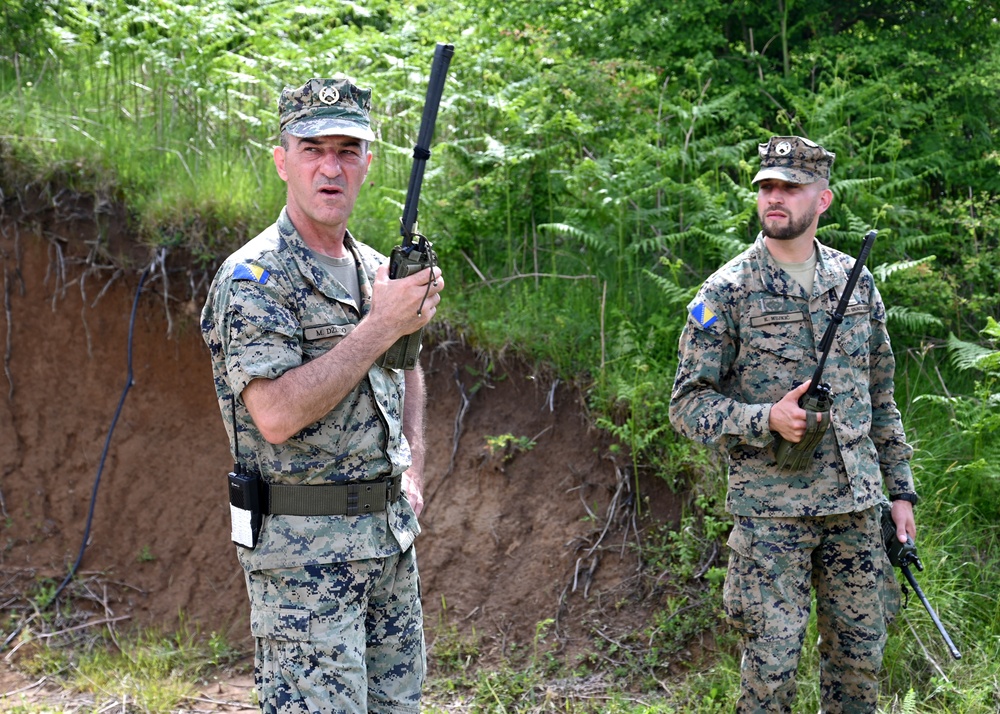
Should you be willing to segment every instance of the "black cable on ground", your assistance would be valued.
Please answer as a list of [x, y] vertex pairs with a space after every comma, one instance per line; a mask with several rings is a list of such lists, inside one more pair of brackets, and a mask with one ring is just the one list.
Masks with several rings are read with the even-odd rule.
[[[129, 324], [127, 354], [127, 371], [126, 382], [108, 432], [96, 475], [92, 492], [84, 534], [78, 555], [75, 562], [65, 578], [42, 609], [45, 609], [55, 603], [61, 593], [73, 578], [82, 561], [89, 538], [100, 482], [113, 433], [122, 409], [127, 394], [133, 383], [132, 350], [134, 327], [138, 304], [145, 279], [153, 266], [149, 265], [141, 274], [134, 298]], [[26, 623], [22, 621], [0, 646], [1, 652], [18, 636]]]
[[129, 325], [127, 351], [127, 369], [126, 382], [108, 432], [95, 478], [83, 537], [77, 558], [66, 577], [56, 590], [48, 604], [55, 603], [61, 593], [75, 575], [79, 566], [82, 561], [89, 538], [96, 501], [101, 478], [113, 433], [122, 410], [125, 399], [129, 390], [133, 384], [133, 361], [132, 357], [133, 335], [137, 308], [145, 279], [150, 270], [151, 266], [145, 269], [140, 277], [133, 302]]

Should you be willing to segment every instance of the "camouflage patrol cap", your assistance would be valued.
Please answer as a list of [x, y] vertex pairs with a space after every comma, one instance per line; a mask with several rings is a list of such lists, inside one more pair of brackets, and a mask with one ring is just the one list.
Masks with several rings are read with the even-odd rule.
[[370, 141], [376, 139], [370, 124], [370, 108], [371, 90], [356, 87], [349, 79], [340, 78], [312, 78], [299, 88], [286, 87], [282, 92], [279, 100], [280, 130], [300, 138], [333, 135], [342, 135]]
[[760, 169], [751, 183], [771, 178], [797, 184], [810, 184], [823, 179], [829, 179], [831, 167], [836, 155], [806, 138], [795, 136], [773, 136], [767, 143], [759, 144], [758, 151], [761, 161]]

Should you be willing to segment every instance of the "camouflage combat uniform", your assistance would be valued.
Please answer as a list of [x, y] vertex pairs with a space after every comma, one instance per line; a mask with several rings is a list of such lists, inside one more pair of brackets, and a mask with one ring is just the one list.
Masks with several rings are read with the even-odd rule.
[[727, 509], [736, 519], [729, 541], [731, 555], [724, 596], [727, 617], [741, 633], [745, 643], [739, 711], [789, 711], [795, 692], [795, 674], [810, 609], [810, 585], [817, 591], [823, 711], [874, 712], [887, 624], [898, 606], [898, 590], [881, 541], [877, 504], [881, 498], [883, 482], [891, 494], [913, 492], [910, 455], [893, 395], [894, 359], [885, 325], [885, 309], [870, 272], [864, 269], [838, 331], [822, 379], [832, 385], [832, 425], [815, 451], [811, 468], [802, 471], [778, 470], [775, 459], [775, 436], [769, 430], [770, 407], [795, 387], [809, 380], [817, 364], [819, 345], [855, 260], [816, 241], [817, 263], [812, 295], [777, 265], [760, 235], [753, 246], [712, 274], [693, 301], [679, 346], [679, 364], [671, 399], [670, 418], [678, 432], [729, 454]]
[[[256, 549], [237, 548], [246, 575], [251, 604], [251, 631], [257, 639], [256, 678], [263, 711], [344, 712], [354, 711], [417, 712], [425, 665], [419, 586], [413, 543], [420, 527], [408, 500], [402, 496], [381, 513], [353, 516], [266, 516]], [[328, 351], [370, 312], [374, 271], [387, 258], [347, 235], [344, 242], [358, 265], [361, 305], [317, 263], [283, 210], [277, 222], [234, 254], [220, 267], [203, 312], [202, 329], [211, 354], [218, 401], [232, 445], [234, 392], [240, 460], [272, 483], [312, 485], [399, 477], [410, 465], [410, 451], [402, 430], [404, 382], [403, 372], [374, 366], [335, 409], [282, 444], [269, 444], [256, 429], [239, 395], [253, 378], [273, 378]]]

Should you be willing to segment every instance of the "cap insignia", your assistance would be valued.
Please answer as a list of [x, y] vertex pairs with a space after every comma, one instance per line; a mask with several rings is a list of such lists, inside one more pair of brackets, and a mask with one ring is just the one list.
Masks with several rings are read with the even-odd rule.
[[783, 156], [788, 154], [791, 152], [792, 148], [790, 143], [786, 141], [783, 141], [778, 143], [775, 149], [776, 154]]
[[319, 100], [328, 105], [335, 105], [340, 99], [340, 92], [334, 87], [327, 85], [321, 89], [318, 95]]

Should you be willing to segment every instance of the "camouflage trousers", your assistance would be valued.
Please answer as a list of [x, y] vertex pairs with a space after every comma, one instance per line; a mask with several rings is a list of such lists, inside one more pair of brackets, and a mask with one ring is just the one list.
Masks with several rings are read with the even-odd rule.
[[724, 592], [726, 617], [741, 634], [744, 646], [741, 664], [741, 692], [736, 712], [791, 712], [796, 690], [796, 673], [810, 615], [811, 589], [815, 590], [819, 637], [821, 712], [861, 714], [877, 712], [878, 680], [889, 625], [900, 608], [900, 592], [882, 542], [877, 507], [860, 512], [820, 517], [766, 518], [738, 516], [728, 542], [731, 552]]
[[251, 607], [251, 632], [256, 639], [255, 680], [262, 712], [266, 714], [366, 713], [417, 714], [426, 666], [418, 572], [413, 547], [403, 553], [383, 558], [281, 569], [248, 572], [246, 578]]

